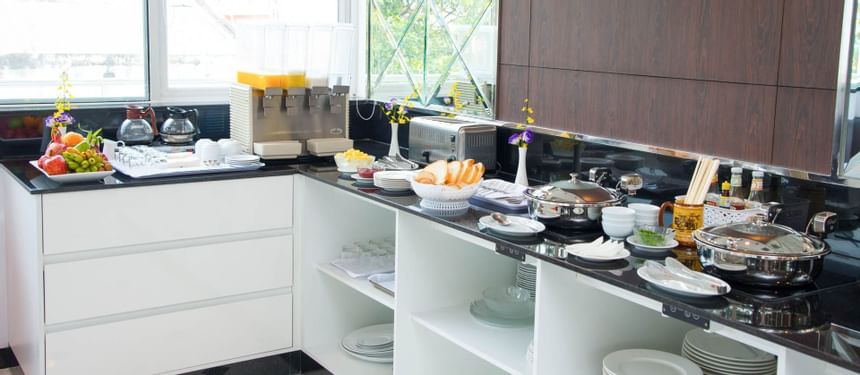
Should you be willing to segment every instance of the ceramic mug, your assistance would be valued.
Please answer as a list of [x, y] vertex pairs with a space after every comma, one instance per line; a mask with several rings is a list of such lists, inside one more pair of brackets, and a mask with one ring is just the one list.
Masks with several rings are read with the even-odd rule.
[[116, 160], [116, 152], [119, 147], [124, 147], [126, 144], [122, 141], [116, 141], [108, 139], [102, 139], [102, 153], [106, 156], [108, 160], [112, 162]]
[[664, 214], [667, 210], [672, 211], [672, 223], [671, 227], [675, 230], [675, 238], [681, 246], [691, 247], [695, 247], [695, 242], [692, 237], [693, 231], [702, 228], [704, 224], [704, 204], [691, 205], [684, 203], [685, 196], [675, 196], [675, 202], [665, 202], [661, 205], [658, 220], [660, 226], [664, 226]]
[[221, 151], [220, 147], [216, 142], [210, 142], [200, 145], [200, 150], [196, 153], [201, 162], [205, 166], [216, 166], [220, 164], [222, 159]]
[[218, 141], [221, 152], [222, 157], [226, 157], [231, 156], [238, 155], [243, 153], [242, 147], [240, 143], [234, 140], [230, 139], [222, 139]]

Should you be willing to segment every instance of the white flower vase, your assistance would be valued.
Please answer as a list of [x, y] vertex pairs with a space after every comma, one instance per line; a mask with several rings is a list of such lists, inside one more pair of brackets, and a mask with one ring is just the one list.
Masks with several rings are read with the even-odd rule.
[[389, 157], [395, 158], [400, 156], [400, 151], [398, 139], [398, 122], [390, 122], [391, 131], [391, 135], [390, 146], [388, 154]]
[[518, 147], [518, 165], [515, 179], [515, 183], [519, 185], [525, 186], [529, 186], [527, 175], [526, 158], [527, 148], [522, 147]]

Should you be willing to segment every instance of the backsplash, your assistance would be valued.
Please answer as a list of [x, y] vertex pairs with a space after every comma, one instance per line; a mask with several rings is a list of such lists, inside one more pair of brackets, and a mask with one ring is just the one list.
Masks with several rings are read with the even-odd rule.
[[[38, 122], [38, 126], [42, 126], [43, 118], [52, 114], [50, 109], [40, 111], [24, 111], [4, 112], [0, 113], [0, 157], [6, 158], [18, 156], [30, 156], [38, 154], [42, 139], [31, 137], [40, 134], [37, 129], [28, 129], [23, 135], [20, 130], [10, 130], [10, 125], [15, 129], [26, 126], [32, 128], [34, 122]], [[125, 106], [113, 108], [85, 109], [73, 109], [72, 113], [82, 128], [87, 130], [103, 128], [103, 136], [114, 140], [118, 128], [126, 118]], [[196, 108], [199, 112], [199, 119], [193, 121], [200, 131], [202, 137], [217, 139], [229, 137], [229, 105], [199, 105], [197, 106], [186, 106], [182, 108]], [[156, 114], [156, 122], [159, 127], [166, 118], [166, 107], [154, 107]]]
[[[570, 178], [570, 173], [579, 172], [585, 179], [590, 168], [599, 166], [610, 167], [614, 176], [632, 172], [641, 174], [646, 185], [634, 197], [658, 205], [685, 193], [696, 163], [695, 161], [579, 141], [538, 133], [528, 150], [527, 163], [528, 175], [532, 185]], [[827, 236], [827, 240], [835, 252], [860, 260], [860, 189], [820, 183], [766, 174], [764, 184], [770, 201], [780, 201], [786, 206], [776, 221], [801, 231], [805, 230], [808, 219], [813, 214], [824, 210], [836, 212], [839, 216], [838, 231]], [[372, 117], [373, 108], [369, 102], [353, 102], [351, 106], [350, 133], [353, 139], [371, 139], [387, 143], [390, 136], [387, 121], [378, 109]], [[507, 144], [507, 138], [517, 130], [499, 127], [497, 134], [497, 151], [498, 169], [495, 173], [505, 175], [511, 179], [516, 172], [518, 158], [516, 146]], [[408, 155], [408, 126], [401, 126], [398, 137], [404, 155]], [[718, 174], [720, 183], [730, 178], [730, 167], [720, 167]], [[744, 187], [749, 187], [751, 180], [751, 170], [744, 170]], [[413, 111], [419, 116], [437, 114], [429, 111]]]

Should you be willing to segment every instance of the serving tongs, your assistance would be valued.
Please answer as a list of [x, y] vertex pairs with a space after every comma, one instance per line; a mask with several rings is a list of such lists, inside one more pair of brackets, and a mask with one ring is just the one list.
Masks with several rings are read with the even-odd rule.
[[386, 170], [414, 170], [419, 168], [418, 164], [399, 155], [393, 156], [385, 156], [381, 158], [374, 162], [374, 164]]

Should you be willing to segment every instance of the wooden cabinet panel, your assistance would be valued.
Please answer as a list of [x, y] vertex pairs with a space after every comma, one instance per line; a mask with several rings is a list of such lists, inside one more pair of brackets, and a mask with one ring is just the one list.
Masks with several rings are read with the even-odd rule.
[[843, 0], [785, 0], [785, 9], [783, 25], [779, 80], [779, 85], [784, 86], [836, 89], [843, 10]]
[[540, 68], [530, 68], [529, 95], [539, 126], [708, 154], [753, 162], [770, 163], [776, 88], [767, 86], [661, 78]]
[[527, 97], [528, 93], [528, 88], [529, 70], [527, 67], [511, 65], [499, 65], [496, 105], [496, 119], [504, 121], [518, 122], [522, 122], [523, 118], [520, 112], [523, 103], [523, 99]]
[[783, 0], [568, 0], [540, 0], [532, 4], [531, 66], [603, 72], [627, 73], [654, 76], [768, 84], [776, 84], [779, 55], [779, 37]]
[[791, 168], [829, 175], [831, 171], [833, 132], [835, 113], [835, 91], [831, 90], [803, 89], [797, 88], [780, 87], [778, 92], [773, 147], [773, 164]]
[[525, 65], [529, 65], [530, 9], [531, 0], [501, 0], [500, 5], [499, 28], [499, 64]]

